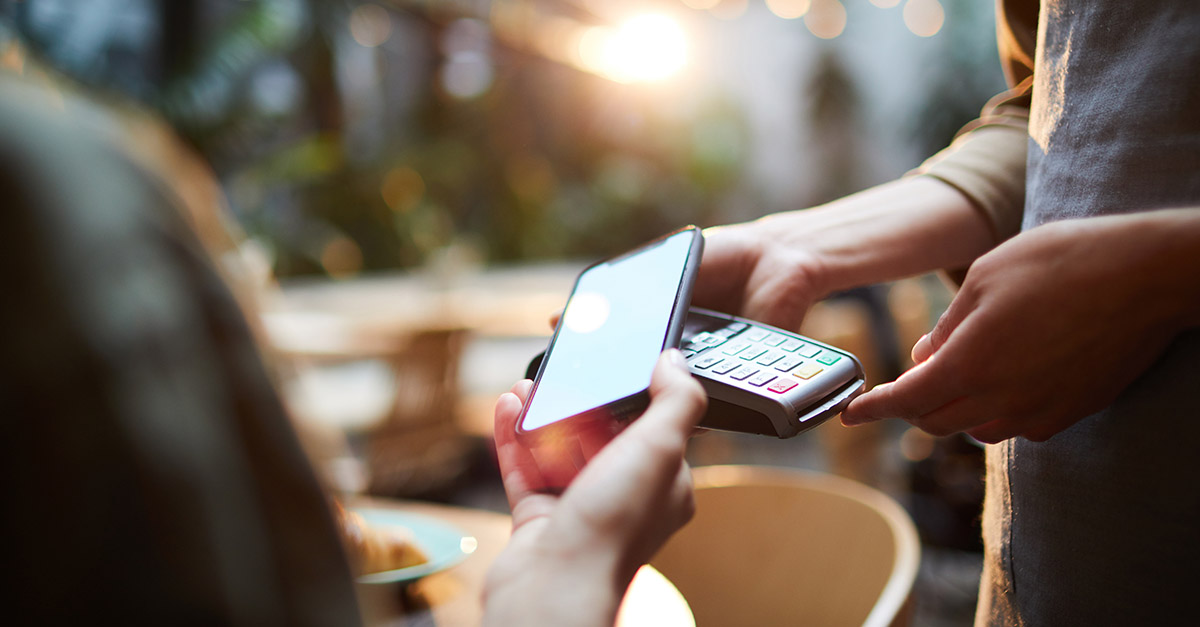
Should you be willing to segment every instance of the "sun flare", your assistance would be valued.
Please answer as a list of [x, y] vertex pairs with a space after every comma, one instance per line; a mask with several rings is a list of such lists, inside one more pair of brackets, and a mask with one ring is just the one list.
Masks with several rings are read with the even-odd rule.
[[601, 74], [615, 81], [627, 83], [660, 81], [674, 76], [685, 66], [687, 59], [687, 45], [683, 29], [675, 19], [662, 15], [641, 15], [630, 19], [614, 29], [604, 29], [599, 42], [594, 40], [585, 55], [585, 62], [595, 67]]

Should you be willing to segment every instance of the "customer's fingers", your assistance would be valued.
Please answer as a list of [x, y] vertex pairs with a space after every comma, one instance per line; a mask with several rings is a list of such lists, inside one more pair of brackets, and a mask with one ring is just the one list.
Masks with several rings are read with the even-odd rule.
[[532, 382], [525, 380], [515, 384], [510, 391], [499, 398], [495, 407], [494, 436], [497, 458], [502, 478], [511, 508], [515, 510], [518, 504], [528, 496], [542, 491], [541, 476], [536, 463], [529, 449], [518, 441], [516, 435], [516, 425], [524, 401], [528, 396]]
[[651, 403], [641, 417], [630, 426], [628, 430], [648, 431], [686, 443], [704, 414], [707, 404], [707, 398], [702, 388], [688, 370], [686, 360], [679, 350], [672, 348], [663, 352], [653, 373], [650, 387]]
[[687, 441], [704, 412], [707, 401], [702, 389], [686, 369], [686, 362], [677, 350], [672, 349], [663, 354], [654, 372], [651, 387], [651, 404], [644, 413], [595, 456], [582, 471], [563, 498], [581, 500], [577, 503], [581, 511], [589, 511], [591, 520], [618, 519], [636, 527], [646, 512], [660, 510], [670, 497], [682, 463]]
[[671, 492], [672, 512], [675, 516], [674, 525], [677, 529], [690, 521], [695, 512], [694, 485], [690, 466], [684, 461], [680, 466], [672, 485]]

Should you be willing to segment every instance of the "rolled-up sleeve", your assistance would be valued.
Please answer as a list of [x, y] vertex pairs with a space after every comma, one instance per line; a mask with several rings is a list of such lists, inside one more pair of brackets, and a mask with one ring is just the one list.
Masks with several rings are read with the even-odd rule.
[[932, 176], [956, 188], [968, 197], [987, 219], [997, 243], [1017, 233], [1020, 229], [1024, 200], [1028, 113], [1028, 89], [1025, 83], [992, 99], [981, 117], [964, 128], [949, 146], [928, 159], [909, 174]]
[[1020, 231], [1025, 195], [1025, 171], [1035, 40], [1039, 7], [1037, 0], [1001, 0], [997, 15], [997, 37], [1000, 59], [1010, 89], [994, 97], [985, 104], [979, 118], [964, 127], [949, 146], [931, 157], [908, 174], [932, 176], [960, 190], [985, 215], [997, 244]]

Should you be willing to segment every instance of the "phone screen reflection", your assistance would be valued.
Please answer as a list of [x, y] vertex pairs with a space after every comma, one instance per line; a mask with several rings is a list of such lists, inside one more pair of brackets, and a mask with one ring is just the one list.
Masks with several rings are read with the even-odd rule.
[[686, 231], [667, 238], [656, 244], [586, 270], [577, 281], [546, 359], [545, 367], [531, 397], [523, 423], [523, 429], [532, 430], [639, 393], [648, 387], [652, 371], [666, 340], [670, 319], [694, 237], [692, 232]]

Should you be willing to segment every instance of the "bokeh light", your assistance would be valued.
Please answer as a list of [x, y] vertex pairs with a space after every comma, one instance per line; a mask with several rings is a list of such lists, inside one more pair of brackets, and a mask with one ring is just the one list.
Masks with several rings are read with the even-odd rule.
[[440, 78], [442, 85], [446, 92], [460, 99], [470, 99], [481, 95], [487, 91], [493, 82], [493, 72], [491, 64], [488, 58], [479, 54], [460, 54], [453, 57], [443, 64], [440, 73]]
[[735, 20], [743, 16], [746, 12], [748, 8], [748, 0], [721, 0], [709, 9], [710, 14], [719, 19], [729, 21]]
[[443, 89], [449, 94], [460, 99], [469, 99], [482, 95], [491, 87], [494, 75], [490, 53], [491, 44], [489, 28], [486, 23], [476, 19], [464, 18], [453, 21], [447, 26], [442, 36], [441, 47], [446, 59], [440, 70], [439, 76]]
[[513, 158], [506, 164], [505, 171], [507, 183], [516, 196], [526, 202], [543, 204], [552, 201], [555, 191], [556, 183], [553, 165], [543, 156], [532, 154], [524, 154]]
[[471, 53], [487, 53], [491, 46], [491, 39], [490, 30], [487, 24], [479, 19], [469, 18], [461, 18], [453, 21], [445, 27], [440, 42], [440, 48], [445, 55], [451, 57], [458, 54]]
[[683, 0], [683, 3], [691, 9], [700, 10], [707, 10], [712, 8], [719, 4], [722, 0]]
[[356, 42], [365, 47], [376, 47], [386, 42], [391, 37], [392, 29], [390, 17], [387, 10], [378, 5], [367, 3], [356, 7], [352, 12], [349, 18], [349, 27], [351, 35]]
[[685, 66], [687, 55], [686, 39], [680, 25], [669, 17], [661, 15], [643, 15], [632, 18], [614, 30], [601, 27], [589, 28], [580, 39], [579, 52], [583, 65], [615, 81], [624, 83], [660, 81], [676, 74]]
[[847, 18], [845, 7], [839, 0], [814, 0], [804, 18], [805, 24], [812, 34], [819, 38], [826, 39], [833, 39], [840, 35], [845, 29]]
[[383, 199], [390, 209], [402, 213], [409, 213], [420, 203], [424, 196], [426, 187], [423, 179], [418, 172], [408, 166], [399, 166], [390, 170], [385, 176], [382, 183], [380, 192]]
[[362, 270], [363, 260], [361, 249], [354, 241], [343, 235], [337, 235], [330, 239], [323, 247], [320, 256], [320, 261], [325, 270], [332, 278], [346, 278], [356, 275]]
[[810, 7], [811, 0], [766, 0], [766, 4], [770, 11], [777, 16], [786, 19], [796, 19], [801, 17], [807, 13]]
[[903, 19], [905, 24], [913, 34], [923, 37], [930, 37], [937, 34], [944, 24], [945, 16], [943, 7], [938, 0], [908, 0], [903, 9]]

